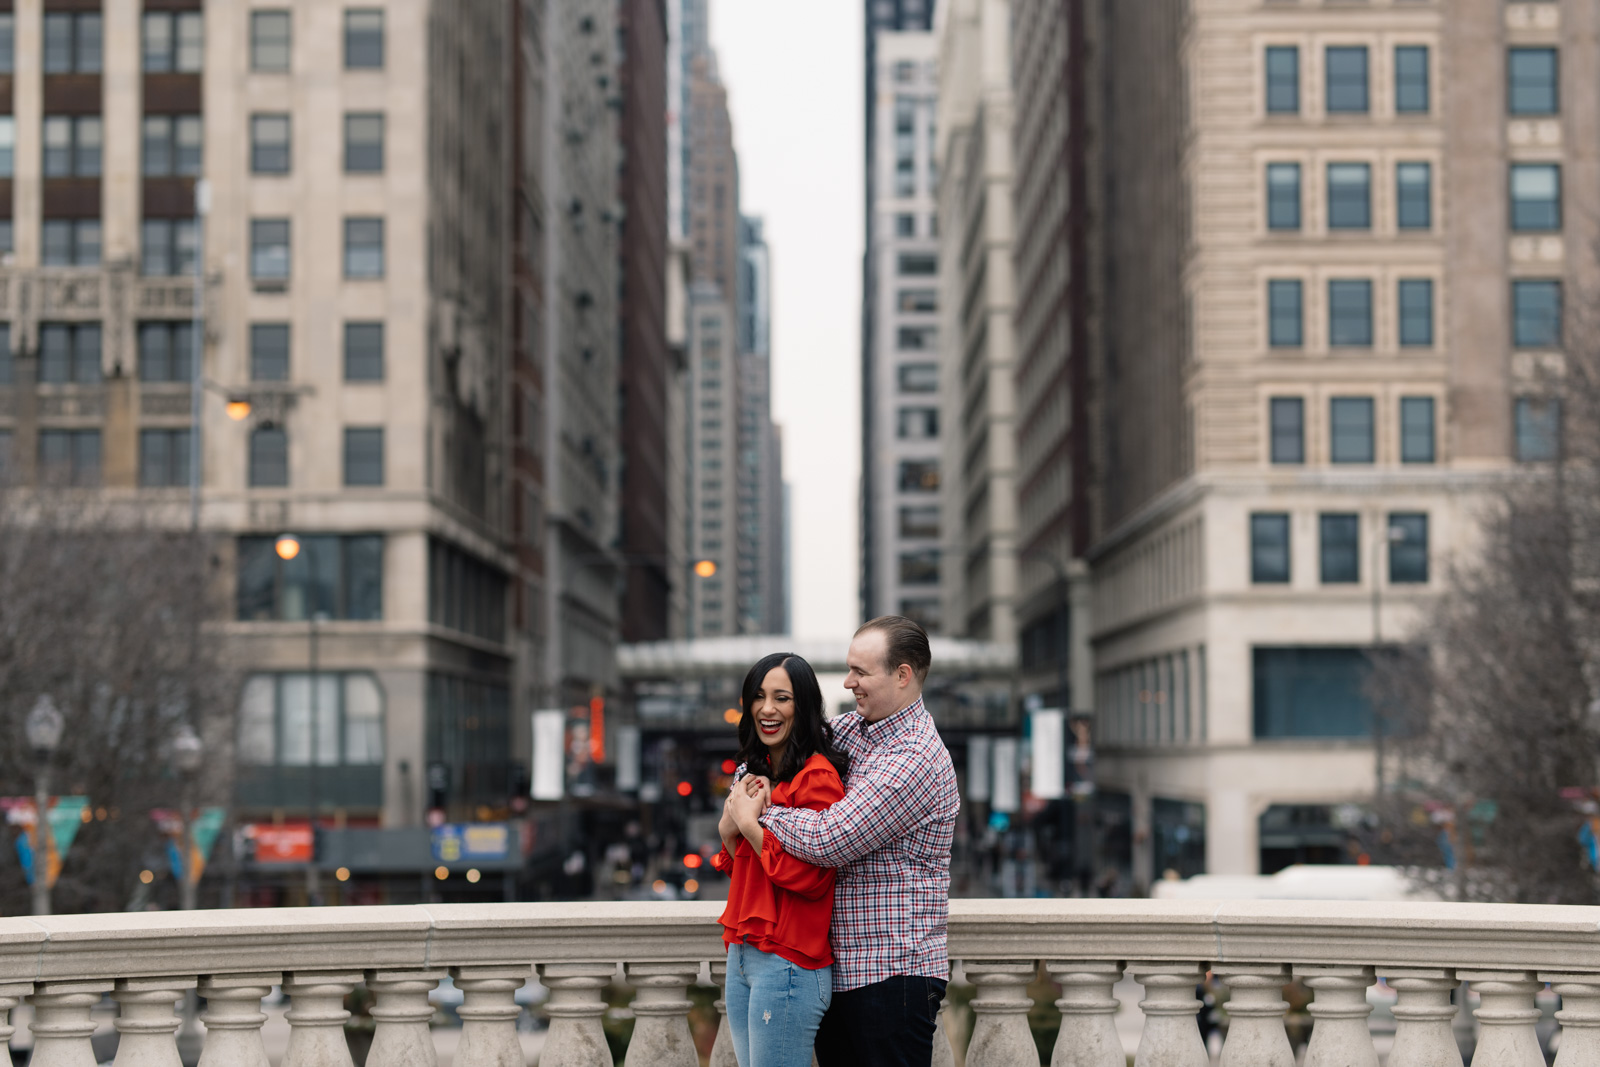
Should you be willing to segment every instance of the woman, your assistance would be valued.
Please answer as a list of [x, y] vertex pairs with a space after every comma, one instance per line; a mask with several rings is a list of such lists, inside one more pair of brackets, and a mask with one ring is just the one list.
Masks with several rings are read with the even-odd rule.
[[[809, 1067], [818, 1025], [831, 1000], [833, 959], [828, 941], [836, 871], [811, 865], [783, 852], [781, 845], [753, 819], [737, 823], [727, 803], [718, 827], [724, 847], [711, 863], [733, 877], [726, 908], [721, 917], [729, 957], [725, 1003], [739, 1067]], [[733, 789], [754, 788], [758, 777], [772, 782], [771, 803], [822, 810], [841, 798], [848, 757], [834, 745], [817, 678], [807, 661], [786, 652], [766, 656], [751, 668], [742, 684], [739, 767]]]

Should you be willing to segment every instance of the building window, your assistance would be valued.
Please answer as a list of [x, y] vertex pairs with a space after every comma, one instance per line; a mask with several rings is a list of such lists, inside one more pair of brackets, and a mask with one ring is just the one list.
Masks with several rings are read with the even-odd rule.
[[1330, 229], [1371, 229], [1371, 186], [1370, 165], [1365, 163], [1334, 163], [1327, 166], [1328, 196], [1328, 225]]
[[266, 426], [254, 430], [250, 435], [248, 483], [252, 487], [286, 487], [289, 483], [287, 433], [280, 427]]
[[382, 69], [385, 61], [384, 12], [380, 9], [348, 9], [345, 13], [345, 30], [344, 45], [345, 65], [346, 69]]
[[253, 70], [263, 72], [288, 72], [291, 65], [291, 23], [290, 12], [286, 10], [258, 10], [251, 13], [250, 34], [251, 66]]
[[1359, 582], [1359, 516], [1355, 514], [1329, 513], [1320, 515], [1320, 574], [1322, 584], [1349, 584]]
[[98, 177], [101, 173], [103, 130], [101, 116], [95, 115], [65, 116], [53, 115], [44, 117], [42, 121], [43, 153], [43, 175], [48, 178], [65, 177]]
[[1434, 281], [1427, 279], [1401, 279], [1398, 284], [1399, 322], [1399, 342], [1402, 347], [1431, 347], [1434, 342]]
[[938, 331], [936, 327], [924, 326], [911, 327], [903, 326], [897, 329], [897, 348], [902, 351], [931, 351], [937, 348]]
[[1516, 280], [1512, 284], [1513, 308], [1513, 344], [1518, 349], [1547, 349], [1560, 347], [1563, 339], [1562, 283], [1558, 280], [1547, 279]]
[[102, 16], [98, 13], [46, 13], [43, 18], [44, 53], [43, 58], [43, 70], [45, 74], [99, 74], [102, 68]]
[[251, 169], [254, 174], [288, 174], [291, 168], [291, 128], [290, 117], [287, 113], [253, 114], [250, 121], [251, 139]]
[[1403, 230], [1426, 230], [1431, 228], [1431, 164], [1423, 162], [1400, 163], [1396, 169], [1397, 195], [1397, 226]]
[[290, 273], [290, 223], [288, 219], [251, 219], [251, 275], [254, 280], [287, 280]]
[[919, 506], [899, 508], [899, 536], [906, 539], [938, 538], [940, 534], [940, 509], [936, 506]]
[[897, 298], [897, 306], [899, 311], [909, 313], [929, 313], [938, 311], [938, 300], [937, 291], [933, 289], [906, 289], [899, 292]]
[[385, 117], [380, 113], [352, 113], [345, 116], [344, 168], [347, 173], [382, 173], [385, 165]]
[[1372, 285], [1370, 280], [1337, 279], [1329, 281], [1329, 341], [1333, 347], [1370, 347], [1373, 342]]
[[1401, 434], [1401, 462], [1428, 464], [1435, 462], [1435, 401], [1428, 397], [1403, 397], [1400, 402]]
[[1258, 738], [1332, 737], [1370, 738], [1372, 730], [1372, 712], [1366, 689], [1370, 665], [1368, 649], [1307, 647], [1257, 648], [1253, 650], [1254, 685], [1253, 704], [1254, 735]]
[[39, 326], [38, 334], [39, 354], [39, 381], [52, 384], [94, 384], [102, 381], [102, 332], [99, 323], [46, 323]]
[[13, 116], [0, 116], [0, 178], [10, 178], [14, 176], [15, 164], [15, 121]]
[[45, 219], [42, 224], [41, 233], [42, 242], [41, 265], [48, 267], [79, 266], [98, 266], [101, 258], [101, 227], [99, 219]]
[[1368, 50], [1364, 47], [1327, 47], [1325, 52], [1326, 74], [1326, 110], [1330, 113], [1367, 113], [1369, 109], [1368, 92]]
[[1269, 311], [1269, 344], [1273, 347], [1300, 347], [1303, 343], [1303, 287], [1301, 281], [1277, 279], [1268, 281]]
[[380, 218], [346, 218], [344, 225], [345, 247], [344, 269], [345, 277], [355, 279], [370, 279], [384, 277], [384, 221]]
[[938, 392], [938, 369], [936, 363], [906, 363], [898, 367], [898, 383], [900, 392], [914, 394]]
[[938, 460], [905, 460], [900, 463], [898, 484], [901, 492], [936, 492], [940, 486], [940, 470]]
[[1388, 518], [1389, 548], [1389, 583], [1394, 584], [1425, 584], [1429, 581], [1428, 516], [1424, 513], [1391, 513]]
[[13, 12], [7, 11], [0, 14], [0, 74], [13, 74], [15, 69], [15, 18]]
[[1276, 163], [1267, 165], [1268, 226], [1269, 230], [1284, 231], [1300, 230], [1301, 225], [1301, 169], [1298, 163]]
[[101, 483], [101, 432], [97, 430], [41, 430], [38, 439], [38, 461], [41, 481], [47, 485], [58, 487], [99, 487]]
[[13, 464], [13, 434], [11, 430], [0, 430], [0, 486], [4, 486], [14, 475]]
[[1266, 85], [1266, 111], [1270, 114], [1296, 114], [1300, 111], [1299, 88], [1299, 49], [1291, 46], [1274, 46], [1266, 48], [1265, 61]]
[[235, 790], [236, 803], [256, 810], [304, 807], [314, 772], [318, 804], [328, 810], [377, 810], [383, 806], [384, 694], [372, 674], [325, 671], [312, 675], [305, 673], [255, 674], [246, 678], [239, 706]]
[[1282, 513], [1251, 514], [1251, 581], [1258, 584], [1280, 584], [1289, 582], [1291, 573], [1290, 546], [1290, 516]]
[[139, 324], [137, 337], [139, 378], [143, 383], [188, 383], [192, 380], [194, 331], [190, 322], [153, 321]]
[[913, 552], [904, 552], [899, 555], [899, 580], [902, 585], [930, 585], [937, 584], [939, 580], [940, 556], [938, 549], [932, 549]]
[[1273, 464], [1301, 464], [1305, 462], [1304, 445], [1304, 402], [1301, 398], [1278, 397], [1270, 399], [1269, 407], [1270, 429], [1270, 459]]
[[167, 277], [193, 274], [195, 266], [196, 242], [195, 222], [190, 219], [146, 219], [141, 225], [141, 273], [151, 277]]
[[498, 568], [440, 539], [434, 538], [429, 541], [429, 622], [495, 643], [505, 641], [507, 578]]
[[290, 376], [291, 335], [289, 323], [253, 323], [250, 327], [250, 357], [251, 379], [255, 381], [288, 381]]
[[[503, 804], [512, 780], [515, 752], [512, 742], [510, 689], [503, 683], [430, 672], [426, 676], [424, 755], [429, 767], [440, 765], [447, 771], [448, 792], [429, 795], [430, 806], [461, 814]], [[568, 783], [578, 794], [595, 785], [595, 767], [586, 764]], [[539, 627], [538, 610], [529, 623]], [[530, 588], [531, 601], [537, 587]]]
[[938, 274], [937, 255], [926, 253], [902, 253], [898, 256], [897, 267], [898, 274], [902, 276], [933, 276]]
[[385, 341], [384, 324], [380, 322], [347, 322], [344, 327], [344, 375], [346, 381], [382, 381], [384, 377], [384, 355]]
[[315, 612], [331, 619], [376, 620], [382, 618], [383, 537], [376, 535], [301, 535], [302, 551], [288, 562], [277, 557], [274, 536], [245, 536], [238, 539], [237, 615], [241, 621], [306, 620]]
[[1429, 49], [1424, 46], [1400, 46], [1394, 51], [1396, 99], [1394, 104], [1398, 114], [1426, 114], [1430, 109]]
[[940, 602], [937, 598], [921, 597], [900, 600], [900, 614], [918, 623], [930, 634], [939, 634], [942, 629], [942, 610]]
[[14, 252], [14, 230], [12, 218], [0, 219], [0, 253], [7, 253]]
[[384, 430], [380, 427], [357, 428], [347, 427], [344, 432], [344, 482], [345, 486], [360, 487], [382, 486], [384, 482]]
[[937, 439], [939, 432], [939, 412], [937, 408], [927, 407], [905, 407], [898, 410], [897, 435], [900, 440], [926, 440]]
[[1561, 227], [1561, 167], [1556, 164], [1512, 164], [1510, 179], [1511, 209], [1511, 229], [1520, 232], [1558, 231]]
[[1371, 398], [1351, 397], [1335, 397], [1330, 400], [1330, 460], [1335, 463], [1365, 464], [1374, 462], [1374, 403]]
[[144, 118], [142, 126], [143, 172], [144, 176], [198, 176], [201, 170], [202, 158], [202, 121], [199, 115], [149, 115]]
[[1560, 402], [1554, 398], [1517, 397], [1514, 408], [1514, 424], [1517, 458], [1519, 462], [1547, 462], [1558, 459], [1560, 448]]
[[191, 437], [188, 429], [149, 429], [140, 431], [139, 457], [140, 485], [147, 488], [188, 486], [190, 481]]
[[0, 322], [0, 385], [8, 385], [14, 382], [14, 359], [11, 344], [11, 327], [9, 322]]
[[202, 70], [204, 45], [203, 20], [200, 11], [185, 12], [148, 12], [144, 14], [142, 26], [143, 54], [143, 70], [147, 73], [198, 73]]
[[902, 213], [895, 216], [895, 232], [897, 237], [914, 237], [916, 234], [915, 215]]
[[1513, 115], [1553, 115], [1559, 112], [1559, 53], [1556, 48], [1536, 47], [1509, 48], [1508, 55], [1508, 112]]

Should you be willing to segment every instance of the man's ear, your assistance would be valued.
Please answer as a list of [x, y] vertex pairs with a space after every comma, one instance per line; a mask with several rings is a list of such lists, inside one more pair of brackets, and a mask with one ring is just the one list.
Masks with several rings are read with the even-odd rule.
[[907, 686], [911, 683], [914, 678], [914, 672], [909, 664], [903, 663], [896, 668], [895, 674], [897, 681], [902, 687]]

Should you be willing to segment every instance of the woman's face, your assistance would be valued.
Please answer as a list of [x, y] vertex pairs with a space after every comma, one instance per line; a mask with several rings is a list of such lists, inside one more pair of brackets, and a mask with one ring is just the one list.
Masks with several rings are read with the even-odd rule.
[[757, 691], [751, 712], [760, 740], [771, 749], [781, 748], [792, 734], [795, 712], [795, 704], [792, 682], [786, 669], [781, 665], [768, 672]]

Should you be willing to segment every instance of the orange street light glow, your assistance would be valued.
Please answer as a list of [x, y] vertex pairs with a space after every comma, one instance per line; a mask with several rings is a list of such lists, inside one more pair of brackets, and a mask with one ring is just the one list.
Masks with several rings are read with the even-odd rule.
[[335, 873], [336, 879], [341, 882], [345, 882], [349, 880], [352, 875], [348, 867], [339, 867]]
[[295, 559], [301, 551], [301, 544], [298, 538], [292, 535], [281, 535], [275, 542], [275, 552], [282, 560], [289, 561]]
[[689, 893], [696, 893], [700, 887], [699, 882], [695, 879], [690, 878], [684, 882], [684, 890]]
[[446, 880], [449, 876], [449, 871], [447, 867], [441, 865], [435, 868], [434, 875], [437, 880]]
[[234, 399], [226, 403], [226, 413], [230, 419], [237, 422], [248, 418], [252, 410], [252, 405], [248, 400]]
[[694, 566], [694, 573], [701, 578], [708, 578], [712, 577], [717, 573], [718, 567], [715, 561], [707, 559], [703, 559], [696, 562]]
[[731, 725], [737, 725], [741, 717], [741, 712], [735, 708], [730, 708], [725, 710], [723, 717], [726, 722]]
[[684, 865], [690, 869], [697, 869], [701, 866], [703, 861], [701, 856], [696, 853], [688, 853], [683, 858]]

